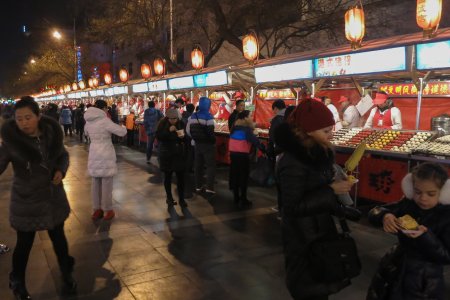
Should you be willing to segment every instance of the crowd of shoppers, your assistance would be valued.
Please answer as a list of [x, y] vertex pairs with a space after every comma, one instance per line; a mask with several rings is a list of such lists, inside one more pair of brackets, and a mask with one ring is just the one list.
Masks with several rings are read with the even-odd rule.
[[[76, 283], [72, 276], [75, 260], [70, 254], [63, 226], [71, 210], [62, 183], [69, 166], [69, 158], [63, 144], [64, 136], [71, 135], [73, 127], [82, 141], [84, 136], [90, 137], [88, 171], [92, 179], [92, 220], [112, 220], [115, 216], [112, 202], [113, 176], [118, 173], [112, 136], [128, 136], [126, 145], [133, 146], [135, 117], [132, 109], [126, 117], [125, 124], [119, 126], [116, 107], [109, 108], [103, 99], [86, 108], [81, 104], [74, 111], [64, 106], [60, 112], [52, 104], [40, 111], [38, 104], [30, 97], [23, 97], [12, 110], [13, 119], [0, 118], [2, 143], [0, 147], [0, 175], [11, 162], [14, 170], [10, 207], [10, 225], [16, 231], [17, 241], [13, 252], [9, 286], [17, 299], [30, 299], [25, 282], [26, 267], [36, 231], [48, 230], [58, 261], [64, 286], [70, 293], [76, 291]], [[275, 173], [285, 262], [287, 288], [294, 299], [311, 300], [324, 300], [351, 284], [349, 276], [331, 280], [316, 275], [326, 263], [311, 259], [316, 244], [338, 239], [338, 229], [332, 216], [357, 220], [360, 216], [359, 210], [340, 204], [337, 196], [349, 192], [354, 182], [343, 179], [337, 180], [334, 175], [335, 158], [330, 140], [338, 118], [327, 99], [311, 99], [305, 95], [297, 106], [288, 106], [281, 100], [274, 101], [267, 154]], [[445, 169], [434, 163], [423, 163], [404, 178], [402, 186], [405, 196], [400, 202], [375, 208], [369, 213], [369, 220], [389, 233], [397, 234], [400, 243], [384, 256], [368, 290], [367, 299], [443, 299], [445, 292], [442, 266], [450, 263], [450, 182]], [[167, 110], [164, 117], [151, 100], [144, 114], [144, 125], [148, 139], [146, 157], [149, 164], [153, 153], [153, 144], [157, 139], [159, 168], [163, 174], [167, 208], [171, 210], [178, 203], [185, 209], [188, 205], [185, 199], [193, 192], [186, 188], [190, 173], [194, 168], [196, 192], [211, 196], [215, 194], [215, 148], [214, 117], [210, 114], [211, 100], [202, 96], [196, 111], [194, 105], [188, 104], [181, 114], [183, 99]], [[243, 100], [238, 100], [229, 121], [230, 134], [229, 147], [231, 161], [229, 179], [234, 201], [239, 208], [246, 208], [253, 205], [247, 196], [251, 154], [255, 148], [266, 154], [265, 148], [254, 134], [254, 124]], [[351, 113], [354, 109], [347, 98], [342, 98], [344, 126], [351, 127], [359, 121], [359, 115]], [[417, 229], [404, 231], [400, 220], [406, 213], [421, 222]], [[177, 200], [172, 195], [172, 174], [176, 174]], [[0, 254], [10, 250], [6, 245], [0, 243]], [[334, 262], [326, 266], [328, 270], [338, 268]]]

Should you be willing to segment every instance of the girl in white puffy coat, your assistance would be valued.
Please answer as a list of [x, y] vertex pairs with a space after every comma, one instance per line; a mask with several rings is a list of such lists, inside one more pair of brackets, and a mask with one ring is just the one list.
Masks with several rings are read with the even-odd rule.
[[111, 134], [122, 136], [126, 135], [127, 131], [125, 127], [113, 123], [107, 116], [107, 103], [103, 100], [97, 100], [94, 106], [87, 109], [84, 115], [86, 121], [85, 128], [85, 133], [90, 137], [91, 145], [90, 143], [88, 162], [88, 171], [92, 179], [92, 193], [93, 211], [92, 218], [95, 220], [102, 218], [109, 220], [113, 218], [115, 214], [112, 208], [112, 196], [113, 176], [117, 173], [116, 154], [112, 143]]

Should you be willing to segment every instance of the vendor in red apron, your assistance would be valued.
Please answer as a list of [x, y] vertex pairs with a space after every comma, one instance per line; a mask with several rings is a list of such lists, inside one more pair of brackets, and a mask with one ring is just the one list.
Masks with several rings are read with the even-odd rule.
[[402, 125], [401, 113], [398, 108], [393, 106], [393, 101], [388, 96], [385, 92], [378, 92], [373, 100], [373, 104], [377, 106], [372, 109], [369, 116], [365, 124], [364, 128], [383, 129], [387, 129], [402, 130]]

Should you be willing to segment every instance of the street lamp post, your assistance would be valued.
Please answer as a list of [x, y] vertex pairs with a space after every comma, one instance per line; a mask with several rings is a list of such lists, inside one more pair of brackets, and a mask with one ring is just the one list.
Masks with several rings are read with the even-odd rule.
[[[74, 17], [73, 28], [73, 40], [74, 60], [74, 67], [75, 65], [74, 72], [74, 82], [78, 82], [82, 80], [82, 76], [81, 71], [79, 75], [77, 70], [80, 70], [80, 63], [78, 59], [78, 54], [79, 50], [77, 46], [76, 37], [76, 20]], [[55, 30], [52, 34], [52, 35], [55, 39], [60, 40], [62, 39], [62, 34], [57, 30]]]

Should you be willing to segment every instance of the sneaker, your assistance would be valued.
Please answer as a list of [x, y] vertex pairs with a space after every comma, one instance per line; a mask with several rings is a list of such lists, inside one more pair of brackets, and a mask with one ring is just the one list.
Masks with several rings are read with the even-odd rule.
[[112, 210], [108, 210], [110, 211], [106, 211], [106, 213], [104, 217], [104, 220], [110, 220], [114, 218], [115, 216], [115, 212]]
[[103, 218], [104, 213], [102, 209], [97, 209], [97, 211], [96, 209], [92, 215], [92, 219], [94, 220], [97, 220]]

